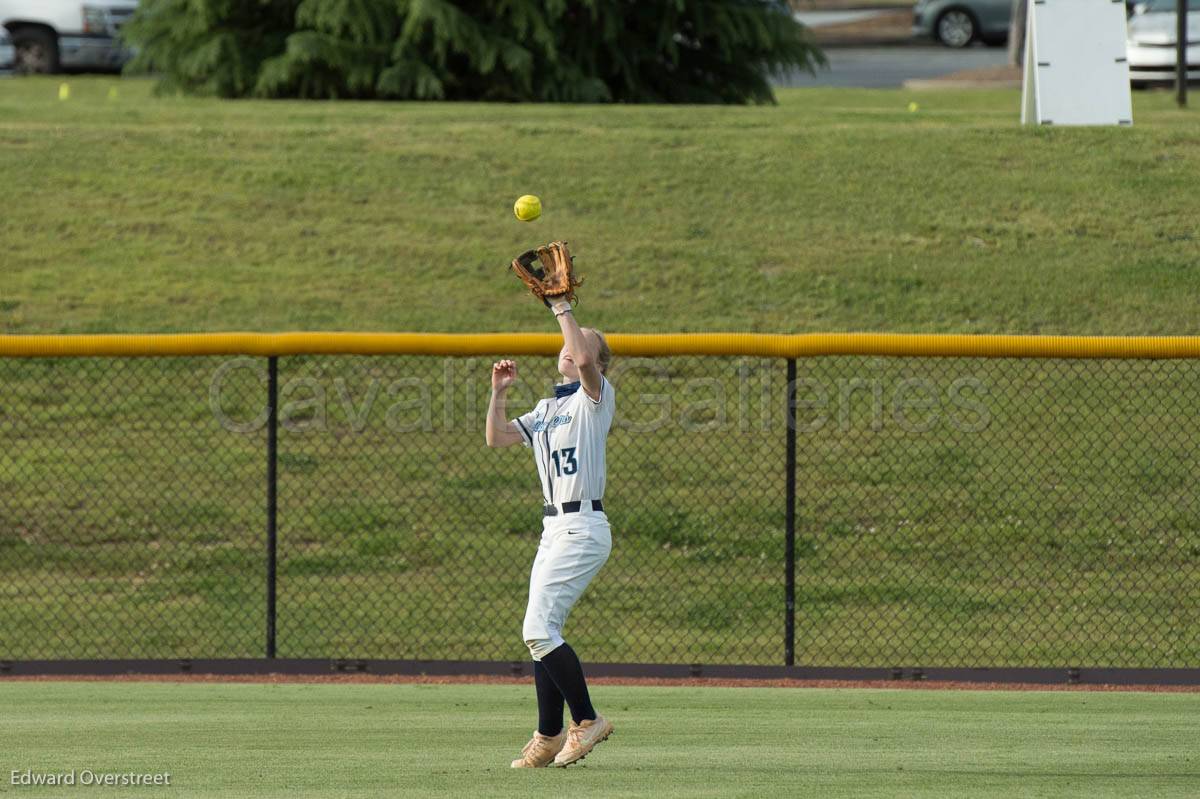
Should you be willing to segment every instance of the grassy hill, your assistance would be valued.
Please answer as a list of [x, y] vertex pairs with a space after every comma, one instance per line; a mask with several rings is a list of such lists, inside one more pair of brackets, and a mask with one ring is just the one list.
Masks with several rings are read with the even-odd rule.
[[[780, 332], [846, 330], [1133, 334], [1197, 332], [1193, 298], [1200, 241], [1195, 184], [1200, 176], [1200, 130], [1195, 111], [1178, 112], [1165, 92], [1136, 96], [1134, 129], [1021, 129], [1015, 92], [782, 91], [778, 107], [748, 108], [242, 102], [152, 98], [147, 82], [72, 77], [70, 100], [58, 100], [58, 80], [0, 81], [0, 170], [5, 182], [0, 328], [7, 332], [48, 332], [320, 329], [489, 331], [547, 329], [547, 319], [503, 267], [517, 250], [555, 237], [571, 240], [587, 279], [581, 314], [589, 321], [619, 331], [744, 330]], [[541, 194], [547, 214], [529, 226], [512, 219], [512, 199], [526, 192]]]

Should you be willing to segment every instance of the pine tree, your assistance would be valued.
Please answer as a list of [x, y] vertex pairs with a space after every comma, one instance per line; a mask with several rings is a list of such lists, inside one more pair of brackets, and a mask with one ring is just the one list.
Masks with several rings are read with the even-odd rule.
[[790, 69], [812, 69], [825, 61], [782, 0], [295, 0], [257, 0], [245, 3], [217, 0], [144, 0], [129, 34], [142, 52], [134, 66], [162, 71], [164, 89], [232, 96], [590, 102], [733, 103], [774, 101], [769, 76]]
[[284, 50], [288, 36], [294, 32], [297, 0], [146, 0], [123, 30], [123, 36], [136, 47], [136, 55], [127, 67], [130, 72], [152, 71], [159, 74], [159, 91], [228, 97], [243, 97], [253, 91], [264, 61]]

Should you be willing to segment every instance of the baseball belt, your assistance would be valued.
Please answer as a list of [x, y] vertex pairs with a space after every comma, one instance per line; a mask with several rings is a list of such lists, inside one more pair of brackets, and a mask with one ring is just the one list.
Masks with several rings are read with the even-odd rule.
[[[557, 506], [555, 505], [545, 505], [543, 508], [543, 516], [555, 516], [560, 514], [575, 513], [580, 511], [584, 501], [569, 501]], [[603, 511], [603, 505], [601, 500], [590, 500], [590, 509], [593, 511]]]

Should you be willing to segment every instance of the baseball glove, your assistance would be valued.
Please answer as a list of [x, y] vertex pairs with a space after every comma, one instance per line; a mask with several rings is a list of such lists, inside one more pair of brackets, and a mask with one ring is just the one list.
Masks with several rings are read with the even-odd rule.
[[573, 259], [568, 250], [566, 242], [556, 241], [523, 253], [512, 261], [511, 268], [533, 294], [550, 307], [552, 300], [565, 300], [573, 303], [577, 301], [574, 289], [583, 282], [573, 275]]

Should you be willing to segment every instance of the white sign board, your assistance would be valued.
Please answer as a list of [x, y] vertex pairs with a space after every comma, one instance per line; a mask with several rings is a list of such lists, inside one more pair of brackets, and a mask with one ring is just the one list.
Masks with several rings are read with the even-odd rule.
[[1132, 114], [1129, 71], [1126, 55], [1126, 10], [1124, 0], [1030, 0], [1027, 24], [1023, 86], [1022, 123], [1064, 125], [1132, 125]]

